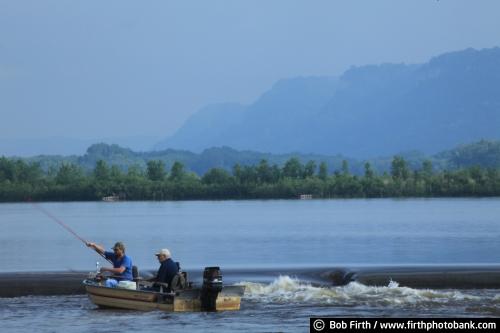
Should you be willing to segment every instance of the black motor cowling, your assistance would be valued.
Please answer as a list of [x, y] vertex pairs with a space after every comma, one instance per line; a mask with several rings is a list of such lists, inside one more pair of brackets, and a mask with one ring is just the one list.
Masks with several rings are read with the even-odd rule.
[[221, 292], [223, 284], [222, 275], [219, 267], [205, 267], [203, 275], [203, 283], [200, 296], [201, 302], [201, 311], [216, 311], [216, 301], [219, 293]]

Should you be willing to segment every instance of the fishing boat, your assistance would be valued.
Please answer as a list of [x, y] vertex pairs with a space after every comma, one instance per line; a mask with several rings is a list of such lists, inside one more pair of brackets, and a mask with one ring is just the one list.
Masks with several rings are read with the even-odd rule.
[[[193, 287], [192, 283], [182, 284], [182, 287], [169, 291], [147, 289], [141, 281], [129, 281], [121, 287], [115, 288], [106, 287], [104, 279], [98, 276], [87, 279], [83, 281], [87, 293], [91, 301], [96, 305], [102, 308], [113, 308], [143, 311], [159, 310], [168, 312], [173, 311], [177, 312], [196, 311], [218, 311], [239, 310], [241, 301], [245, 288], [246, 287], [237, 285], [227, 286], [223, 285], [219, 267], [206, 267], [203, 276], [203, 283], [201, 287]], [[162, 286], [168, 287], [164, 283]]]
[[[203, 274], [203, 285], [197, 288], [191, 283], [187, 283], [187, 272], [182, 272], [176, 275], [171, 285], [161, 284], [159, 290], [148, 288], [146, 281], [138, 277], [137, 267], [133, 266], [132, 271], [134, 281], [120, 281], [117, 288], [106, 287], [106, 278], [99, 273], [99, 264], [96, 262], [96, 273], [90, 273], [88, 278], [82, 282], [91, 301], [99, 307], [137, 310], [144, 311], [154, 310], [171, 311], [216, 311], [239, 310], [242, 296], [246, 287], [237, 285], [229, 286], [223, 286], [222, 276], [219, 267], [206, 267]], [[89, 248], [91, 243], [80, 236], [71, 228], [42, 207], [32, 203], [33, 207], [38, 209], [52, 220], [64, 228]], [[104, 251], [98, 251], [94, 245], [94, 250], [107, 261], [112, 262], [104, 255]]]
[[110, 195], [112, 196], [108, 196], [102, 197], [102, 201], [109, 202], [115, 202], [120, 200], [120, 197], [116, 195]]

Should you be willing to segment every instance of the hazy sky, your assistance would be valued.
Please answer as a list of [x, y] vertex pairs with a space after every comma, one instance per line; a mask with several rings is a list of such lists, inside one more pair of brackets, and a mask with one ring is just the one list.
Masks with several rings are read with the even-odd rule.
[[292, 0], [240, 1], [234, 0], [212, 1], [132, 1], [0, 0], [0, 139], [58, 137], [89, 139], [106, 137], [149, 136], [165, 137], [173, 133], [189, 115], [207, 103], [232, 102], [250, 103], [278, 79], [297, 76], [324, 75], [338, 75], [351, 66], [383, 62], [412, 63], [423, 62], [440, 53], [472, 47], [481, 48], [500, 46], [500, 1], [421, 0], [409, 1], [296, 1]]

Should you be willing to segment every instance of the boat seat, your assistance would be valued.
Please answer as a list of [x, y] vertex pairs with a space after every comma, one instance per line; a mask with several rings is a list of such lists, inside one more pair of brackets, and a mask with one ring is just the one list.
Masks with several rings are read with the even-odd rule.
[[186, 288], [187, 281], [186, 276], [187, 278], [187, 274], [184, 272], [180, 272], [174, 276], [171, 282], [171, 290], [174, 291], [182, 290]]
[[160, 290], [159, 288], [160, 293], [171, 292], [182, 290], [186, 288], [186, 281], [183, 274], [177, 274], [172, 280], [172, 285], [167, 284], [169, 283], [154, 282], [153, 285], [158, 286], [159, 286]]
[[138, 267], [134, 265], [133, 267], [132, 265], [132, 273], [133, 281], [135, 282], [139, 282], [143, 280], [143, 278], [139, 276], [139, 274]]

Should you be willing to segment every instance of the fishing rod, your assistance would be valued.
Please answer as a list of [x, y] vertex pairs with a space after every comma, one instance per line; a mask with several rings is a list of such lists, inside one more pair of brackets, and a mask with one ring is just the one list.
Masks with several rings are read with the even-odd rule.
[[[48, 211], [42, 207], [38, 205], [33, 202], [30, 202], [33, 207], [39, 210], [52, 220], [57, 223], [65, 229], [82, 242], [88, 247], [88, 242], [84, 239], [81, 237], [74, 231], [62, 221], [56, 217]], [[97, 249], [94, 249], [98, 254], [110, 263], [113, 264], [112, 261], [105, 257], [101, 252], [97, 251]]]

